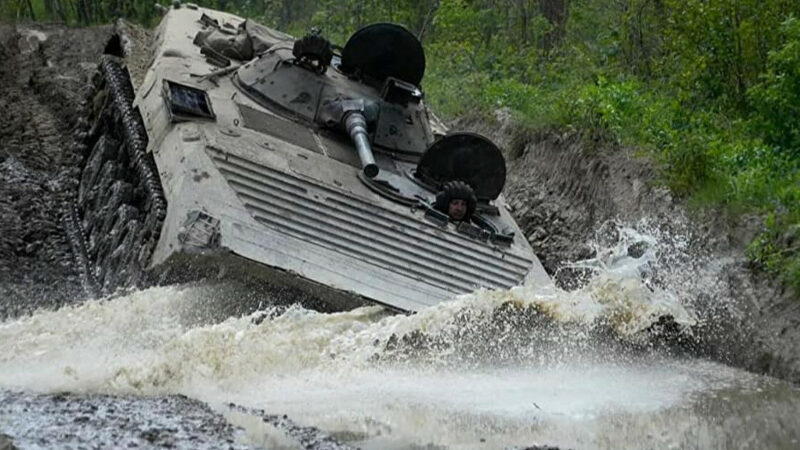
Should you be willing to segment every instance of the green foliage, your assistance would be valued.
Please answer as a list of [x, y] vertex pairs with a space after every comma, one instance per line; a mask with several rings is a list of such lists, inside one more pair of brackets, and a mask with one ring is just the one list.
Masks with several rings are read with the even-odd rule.
[[65, 23], [75, 25], [84, 25], [102, 23], [121, 17], [149, 25], [161, 14], [155, 9], [155, 3], [169, 4], [168, 0], [19, 0], [4, 0], [0, 6], [0, 20], [21, 21], [44, 21]]
[[780, 39], [773, 29], [790, 14], [800, 12], [800, 6], [797, 2], [752, 0], [664, 0], [666, 20], [663, 32], [662, 47], [664, 68], [672, 73], [672, 81], [683, 89], [692, 100], [699, 103], [717, 102], [730, 107], [742, 108], [746, 107], [746, 91], [758, 79], [758, 75], [765, 67], [768, 49], [776, 47]]
[[756, 127], [770, 144], [781, 147], [788, 152], [800, 153], [800, 21], [794, 18], [790, 18], [782, 24], [780, 31], [783, 38], [783, 45], [769, 53], [767, 71], [761, 74], [759, 83], [749, 90], [749, 94], [752, 104], [755, 109], [754, 120]]

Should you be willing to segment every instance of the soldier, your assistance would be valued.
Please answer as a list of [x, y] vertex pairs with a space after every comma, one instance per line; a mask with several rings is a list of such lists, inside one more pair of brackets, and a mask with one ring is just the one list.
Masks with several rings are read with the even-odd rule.
[[437, 196], [434, 205], [435, 209], [448, 215], [451, 221], [457, 222], [464, 221], [469, 221], [476, 208], [477, 200], [472, 188], [467, 184], [461, 181], [452, 181], [445, 184], [442, 191]]

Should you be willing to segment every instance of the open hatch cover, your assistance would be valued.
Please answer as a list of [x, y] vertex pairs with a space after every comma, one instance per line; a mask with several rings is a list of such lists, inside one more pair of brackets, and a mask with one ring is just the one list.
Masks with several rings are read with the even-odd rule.
[[504, 186], [506, 175], [505, 161], [499, 148], [487, 138], [474, 133], [464, 132], [457, 132], [448, 135], [432, 144], [422, 156], [417, 166], [416, 176], [425, 182], [437, 188], [448, 181], [457, 180], [465, 182], [471, 186], [479, 200], [492, 200], [498, 197]]
[[367, 81], [371, 81], [380, 87], [389, 76], [419, 86], [425, 72], [425, 57], [423, 48], [417, 38], [402, 26], [389, 23], [377, 23], [361, 28], [352, 35], [346, 44], [342, 52], [340, 70], [348, 75], [362, 77]]

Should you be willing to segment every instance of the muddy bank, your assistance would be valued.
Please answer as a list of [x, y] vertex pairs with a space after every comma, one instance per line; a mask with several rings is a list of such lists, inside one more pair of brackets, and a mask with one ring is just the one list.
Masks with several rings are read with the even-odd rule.
[[13, 435], [13, 445], [20, 448], [54, 448], [58, 447], [83, 448], [140, 448], [231, 449], [243, 450], [250, 447], [238, 442], [237, 435], [238, 431], [222, 417], [212, 412], [209, 407], [201, 402], [181, 396], [149, 397], [62, 394], [38, 395], [0, 391], [0, 415], [3, 419], [5, 431]]
[[20, 29], [0, 24], [0, 141], [2, 145], [0, 153], [0, 296], [0, 319], [28, 313], [38, 308], [53, 308], [83, 299], [83, 292], [73, 268], [70, 248], [60, 222], [61, 213], [70, 195], [80, 156], [72, 150], [70, 134], [84, 89], [95, 69], [96, 59], [112, 32], [111, 26], [77, 30], [45, 25]]
[[[289, 418], [231, 404], [222, 408], [238, 422], [249, 423], [251, 428], [259, 428], [262, 434], [257, 439], [247, 435], [242, 427], [232, 425], [226, 418], [214, 411], [205, 403], [179, 395], [151, 397], [94, 394], [80, 395], [67, 393], [35, 394], [0, 391], [0, 415], [6, 435], [0, 433], [0, 450], [11, 450], [17, 448], [45, 449], [54, 448], [172, 448], [192, 450], [211, 449], [244, 450], [252, 448], [302, 448], [320, 450], [351, 450], [355, 448], [342, 443], [316, 428], [300, 426]], [[256, 427], [251, 424], [258, 422], [265, 424]]]
[[746, 246], [759, 230], [762, 222], [759, 217], [729, 217], [716, 211], [688, 211], [684, 202], [659, 185], [657, 169], [632, 151], [611, 143], [588, 143], [577, 133], [544, 132], [532, 133], [519, 126], [507, 111], [500, 110], [490, 119], [465, 118], [455, 122], [454, 128], [474, 130], [490, 136], [500, 144], [506, 153], [508, 172], [505, 194], [523, 231], [550, 274], [565, 288], [579, 286], [587, 273], [570, 268], [570, 262], [596, 257], [594, 243], [613, 238], [615, 227], [622, 225], [634, 227], [656, 236], [665, 244], [653, 277], [654, 283], [667, 286], [698, 313], [700, 323], [695, 332], [699, 344], [692, 351], [726, 363], [800, 383], [800, 301], [764, 277], [751, 267], [744, 253]]

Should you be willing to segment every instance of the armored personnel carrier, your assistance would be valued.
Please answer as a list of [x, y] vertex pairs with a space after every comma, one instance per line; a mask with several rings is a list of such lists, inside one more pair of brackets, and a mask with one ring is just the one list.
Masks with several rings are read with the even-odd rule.
[[[372, 302], [410, 313], [480, 288], [507, 288], [526, 282], [550, 284], [548, 276], [509, 213], [501, 193], [507, 172], [502, 154], [490, 140], [472, 133], [449, 133], [425, 106], [421, 85], [426, 61], [421, 44], [409, 31], [395, 24], [375, 24], [358, 30], [342, 48], [334, 46], [316, 32], [298, 39], [230, 14], [187, 5], [168, 10], [157, 30], [149, 64], [140, 82], [133, 85], [119, 41], [102, 58], [87, 107], [89, 117], [78, 137], [86, 155], [75, 203], [66, 220], [78, 266], [89, 289], [100, 295], [135, 284], [214, 276], [255, 278], [312, 294], [338, 309]], [[468, 217], [455, 222], [440, 205], [447, 186], [458, 180], [473, 191]]]

